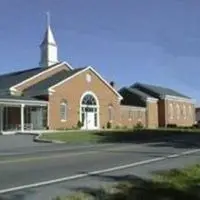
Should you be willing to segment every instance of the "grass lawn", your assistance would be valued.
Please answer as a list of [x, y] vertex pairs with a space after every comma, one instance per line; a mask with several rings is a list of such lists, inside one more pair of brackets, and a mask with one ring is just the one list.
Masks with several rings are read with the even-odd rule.
[[98, 132], [88, 131], [65, 131], [67, 132], [62, 131], [64, 132], [47, 133], [42, 134], [41, 139], [53, 140], [57, 140], [65, 142], [76, 143], [83, 142], [88, 142], [92, 143], [94, 142], [98, 142], [100, 138], [100, 136], [96, 134], [94, 134]]
[[111, 187], [110, 186], [104, 186], [104, 188], [98, 189], [92, 189], [87, 188], [80, 191], [71, 196], [63, 198], [58, 198], [55, 200], [190, 200], [188, 199], [195, 200], [200, 200], [200, 165], [196, 165], [182, 170], [173, 170], [155, 175], [153, 180], [148, 180], [141, 179], [137, 177], [128, 177], [126, 176], [122, 182], [118, 183]]
[[57, 140], [62, 141], [68, 143], [84, 143], [86, 142], [91, 143], [120, 142], [154, 142], [155, 140], [160, 141], [162, 142], [165, 136], [171, 136], [169, 137], [178, 136], [186, 136], [191, 138], [195, 138], [194, 141], [200, 141], [200, 130], [198, 129], [138, 129], [140, 130], [136, 129], [135, 130], [131, 129], [126, 129], [122, 130], [118, 129], [117, 130], [113, 130], [91, 131], [85, 131], [81, 130], [71, 131], [61, 131], [50, 133], [46, 133], [42, 134], [40, 138], [42, 139], [53, 140]]

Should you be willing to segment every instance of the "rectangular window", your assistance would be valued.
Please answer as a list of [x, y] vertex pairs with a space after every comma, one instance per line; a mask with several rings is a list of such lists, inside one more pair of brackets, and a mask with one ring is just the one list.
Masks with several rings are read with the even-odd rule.
[[110, 106], [108, 110], [109, 114], [109, 121], [113, 120], [112, 119], [112, 108]]
[[128, 119], [131, 120], [132, 120], [132, 111], [130, 110], [128, 114]]
[[60, 106], [60, 117], [61, 121], [66, 121], [67, 117], [66, 114], [67, 116], [67, 109], [66, 111], [67, 107], [65, 103], [62, 103]]

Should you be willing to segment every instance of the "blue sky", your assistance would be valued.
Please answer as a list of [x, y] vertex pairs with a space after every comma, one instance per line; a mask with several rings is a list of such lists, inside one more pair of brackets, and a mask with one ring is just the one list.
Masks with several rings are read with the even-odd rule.
[[0, 51], [1, 65], [0, 69], [1, 73], [30, 68], [38, 66], [40, 55], [39, 46], [45, 31], [45, 12], [50, 10], [51, 16], [51, 23], [59, 49], [59, 56], [60, 60], [69, 62], [74, 67], [80, 67], [88, 65], [92, 66], [105, 78], [109, 81], [115, 80], [117, 87], [129, 85], [137, 81], [147, 83], [167, 86], [189, 95], [200, 102], [200, 11], [200, 0], [88, 0], [0, 0]]

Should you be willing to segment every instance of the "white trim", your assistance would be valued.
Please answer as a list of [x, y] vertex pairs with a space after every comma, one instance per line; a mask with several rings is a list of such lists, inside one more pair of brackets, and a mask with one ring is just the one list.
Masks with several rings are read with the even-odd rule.
[[146, 110], [146, 108], [142, 107], [137, 106], [139, 107], [135, 106], [121, 105], [120, 104], [121, 109], [126, 109], [132, 111], [141, 111], [145, 112]]
[[[83, 105], [82, 106], [82, 101], [85, 96], [89, 94], [90, 95], [91, 95], [95, 98], [96, 104], [96, 106], [92, 106], [90, 107], [97, 108], [97, 127], [95, 127], [95, 129], [99, 129], [100, 127], [100, 106], [98, 98], [94, 92], [90, 91], [85, 91], [81, 96], [79, 104], [79, 119], [82, 123], [82, 107], [86, 107]], [[81, 129], [88, 129], [84, 127], [84, 128]]]
[[165, 95], [163, 98], [165, 99], [163, 100], [170, 100], [175, 101], [188, 103], [195, 104], [196, 100], [194, 99], [190, 99], [182, 97], [178, 97], [169, 95]]
[[60, 67], [61, 66], [65, 65], [71, 69], [71, 70], [73, 69], [67, 62], [64, 62], [60, 63], [54, 66], [49, 68], [49, 69], [43, 71], [27, 79], [26, 79], [23, 81], [15, 85], [14, 85], [8, 89], [12, 92], [16, 92], [17, 91], [16, 87], [18, 87], [26, 83], [27, 82], [32, 80], [40, 76], [53, 70]]
[[3, 130], [3, 107], [4, 106], [0, 105], [0, 132], [4, 131]]
[[23, 103], [27, 105], [37, 105], [44, 106], [48, 105], [48, 101], [44, 101], [30, 100], [26, 100], [10, 99], [6, 99], [0, 98], [0, 104], [4, 104], [9, 105], [11, 104], [20, 105]]
[[49, 130], [50, 122], [50, 104], [48, 104], [47, 111], [47, 124]]
[[24, 114], [24, 110], [25, 104], [21, 104], [20, 111], [20, 120], [21, 128], [21, 132], [25, 131], [24, 130], [24, 123], [25, 119]]
[[158, 99], [150, 97], [147, 97], [146, 100], [147, 102], [156, 103], [158, 102]]
[[98, 78], [101, 78], [99, 79], [105, 83], [103, 84], [105, 84], [117, 95], [120, 100], [124, 99], [123, 98], [108, 82], [104, 79], [103, 78], [95, 69], [90, 66], [87, 67], [71, 76], [67, 78], [52, 86], [47, 90], [50, 92], [55, 92], [55, 87], [59, 86], [70, 80], [75, 77], [84, 72], [88, 70], [90, 70], [98, 76]]

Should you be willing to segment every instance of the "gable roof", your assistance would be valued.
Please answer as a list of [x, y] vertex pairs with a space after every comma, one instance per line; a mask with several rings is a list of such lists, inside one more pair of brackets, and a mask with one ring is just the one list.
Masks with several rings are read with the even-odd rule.
[[31, 69], [33, 70], [38, 69], [38, 71], [36, 70], [36, 72], [31, 76], [26, 72], [30, 70], [25, 70], [22, 77], [20, 78], [22, 79], [16, 78], [18, 81], [18, 83], [14, 85], [11, 86], [13, 87], [10, 87], [11, 92], [12, 90], [16, 90], [16, 86], [17, 87], [23, 84], [24, 84], [29, 81], [38, 77], [44, 73], [48, 72], [56, 68], [60, 67], [64, 65], [68, 67], [70, 71], [71, 70], [73, 69], [68, 63], [64, 62], [60, 62], [60, 63], [55, 64], [48, 67], [43, 67], [35, 68]]
[[[60, 64], [66, 64], [64, 63], [58, 63], [53, 65], [52, 65], [48, 67], [38, 67], [25, 70], [18, 71], [5, 74], [0, 75], [0, 93], [2, 92], [9, 91], [10, 88], [15, 86], [26, 80], [38, 75], [39, 76], [40, 74], [52, 69], [58, 66], [60, 66]], [[70, 65], [69, 68], [71, 69]]]
[[167, 96], [167, 95], [172, 96], [185, 98], [189, 99], [191, 98], [174, 90], [169, 88], [153, 85], [141, 83], [138, 82], [134, 84], [130, 87], [132, 88], [136, 88], [144, 92], [145, 90], [145, 93], [151, 94], [153, 96], [157, 98], [161, 98]]
[[71, 76], [66, 78], [58, 83], [50, 87], [49, 90], [50, 92], [54, 92], [54, 88], [62, 84], [63, 84], [73, 78], [81, 73], [85, 72], [87, 70], [91, 70], [105, 85], [113, 92], [117, 95], [120, 100], [124, 99], [123, 98], [118, 92], [118, 91], [114, 89], [116, 88], [114, 88], [99, 74], [93, 67], [89, 66], [80, 71], [76, 73]]
[[28, 96], [45, 95], [43, 94], [47, 95], [48, 93], [48, 88], [71, 76], [83, 70], [85, 68], [76, 68], [78, 69], [70, 70], [71, 71], [62, 70], [59, 72], [55, 74], [50, 77], [39, 82], [26, 89], [25, 89], [23, 93]]
[[[47, 70], [48, 69], [50, 68], [46, 68], [36, 67], [38, 68], [34, 68], [26, 70], [14, 72], [6, 74], [0, 75], [0, 90], [3, 90], [8, 89], [14, 85], [19, 83], [37, 74]], [[53, 67], [52, 65], [51, 67]]]

